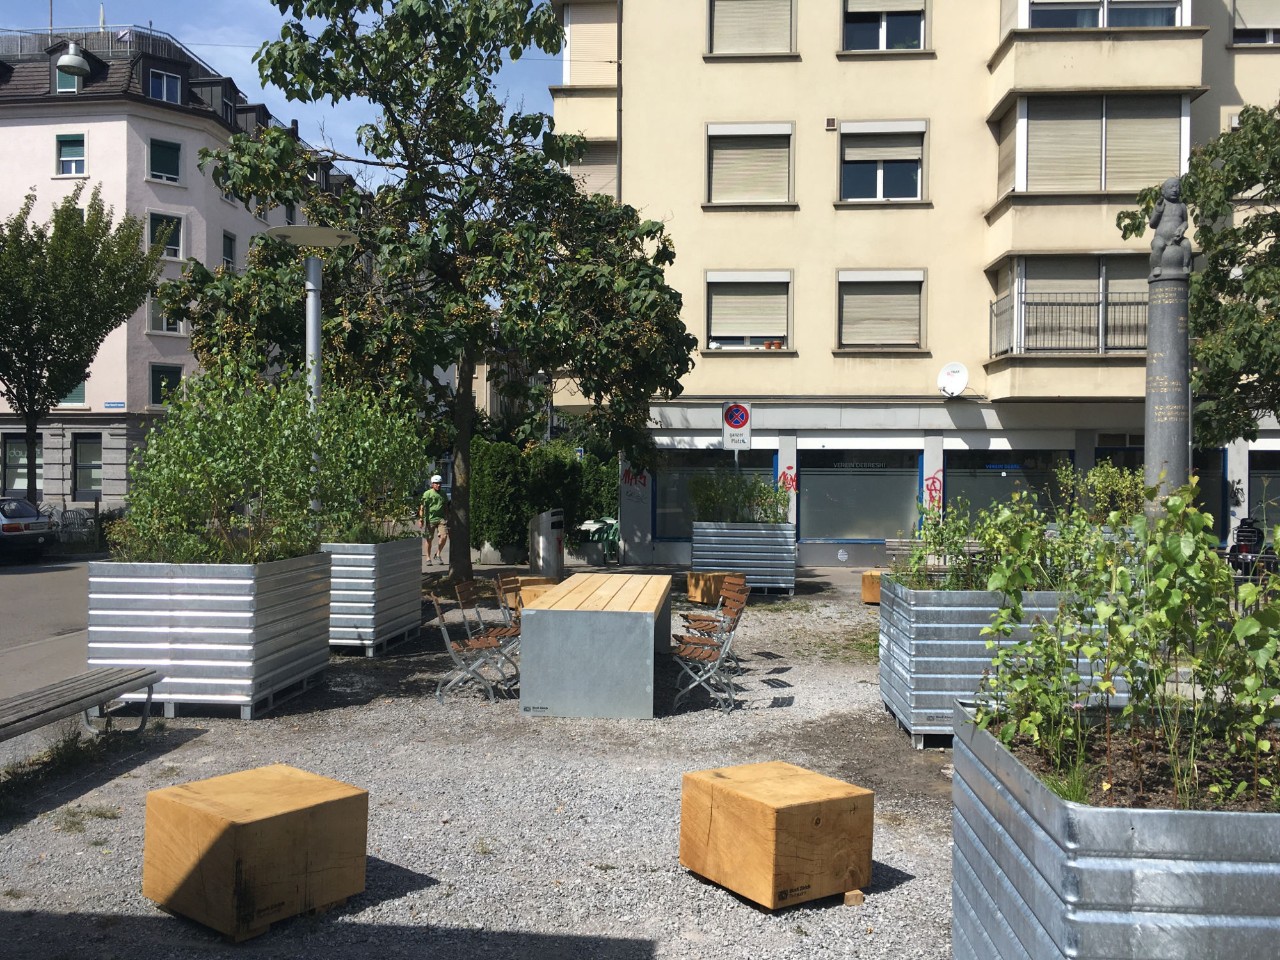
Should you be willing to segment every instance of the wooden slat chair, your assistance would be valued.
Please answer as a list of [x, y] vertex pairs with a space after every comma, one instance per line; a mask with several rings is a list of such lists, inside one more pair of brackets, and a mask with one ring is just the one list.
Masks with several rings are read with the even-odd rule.
[[[444, 694], [459, 688], [469, 682], [475, 682], [484, 689], [490, 702], [495, 702], [495, 688], [505, 688], [509, 682], [506, 666], [507, 661], [501, 656], [500, 643], [497, 639], [472, 640], [469, 636], [455, 641], [451, 638], [438, 597], [431, 595], [429, 599], [434, 608], [445, 647], [454, 664], [453, 669], [437, 683], [436, 699], [443, 705]], [[496, 679], [486, 675], [486, 668], [496, 675]]]
[[456, 585], [456, 594], [463, 618], [463, 623], [469, 640], [476, 642], [483, 640], [496, 640], [499, 644], [501, 655], [506, 659], [512, 670], [518, 675], [518, 669], [513, 658], [520, 637], [520, 627], [518, 623], [509, 623], [499, 599], [498, 610], [490, 610], [487, 616], [480, 604], [481, 590], [479, 581], [471, 580]]
[[[737, 573], [732, 581], [727, 577], [722, 589], [717, 608], [711, 613], [683, 614], [687, 633], [682, 640], [687, 643], [719, 644], [725, 635], [733, 635], [736, 631], [747, 604], [751, 589], [745, 582], [745, 575]], [[736, 673], [741, 673], [741, 663], [736, 652], [729, 652], [729, 667]]]
[[709, 693], [721, 711], [727, 714], [732, 711], [735, 704], [735, 691], [730, 671], [734, 633], [721, 634], [715, 639], [698, 635], [689, 636], [673, 635], [675, 645], [671, 654], [683, 673], [672, 706], [673, 712], [685, 697], [701, 686]]

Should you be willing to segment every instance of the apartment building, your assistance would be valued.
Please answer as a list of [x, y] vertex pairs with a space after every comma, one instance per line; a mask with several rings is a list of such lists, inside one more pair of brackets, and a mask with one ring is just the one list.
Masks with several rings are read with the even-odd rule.
[[[792, 478], [802, 563], [867, 562], [916, 521], [918, 501], [963, 497], [981, 506], [1021, 485], [1042, 489], [1060, 459], [1087, 468], [1104, 457], [1133, 467], [1142, 464], [1148, 239], [1123, 241], [1114, 222], [1141, 188], [1185, 171], [1191, 148], [1228, 129], [1243, 104], [1273, 105], [1280, 93], [1280, 3], [1275, 0], [964, 0], [587, 0], [558, 4], [567, 34], [563, 84], [552, 88], [557, 129], [585, 134], [591, 149], [575, 171], [586, 188], [613, 194], [669, 227], [678, 253], [668, 279], [684, 296], [684, 321], [700, 342], [682, 397], [654, 405], [655, 438], [665, 454], [650, 473], [623, 473], [623, 539], [636, 559], [686, 563], [689, 553], [688, 478], [736, 456], [722, 448], [724, 404], [738, 402], [750, 412], [750, 448], [736, 453], [740, 467]], [[1248, 514], [1280, 523], [1280, 429], [1271, 421], [1258, 442], [1194, 454], [1204, 496], [1226, 536], [1232, 521]]]
[[[232, 134], [280, 124], [263, 105], [248, 102], [232, 78], [222, 76], [170, 36], [145, 27], [108, 27], [0, 32], [0, 207], [15, 211], [31, 188], [38, 194], [34, 217], [42, 222], [76, 185], [98, 186], [117, 219], [127, 213], [142, 220], [153, 237], [170, 225], [161, 279], [178, 277], [187, 258], [233, 270], [243, 266], [252, 237], [270, 226], [295, 222], [293, 208], [251, 209], [222, 191], [196, 166], [200, 149], [224, 147]], [[165, 392], [196, 368], [186, 328], [149, 300], [127, 322], [109, 335], [83, 382], [41, 424], [36, 474], [41, 499], [61, 507], [120, 506], [125, 490], [128, 452], [141, 438], [151, 418], [164, 410]], [[28, 468], [22, 422], [0, 402], [0, 490], [25, 496]], [[57, 68], [71, 41], [77, 43], [91, 70], [81, 79]]]

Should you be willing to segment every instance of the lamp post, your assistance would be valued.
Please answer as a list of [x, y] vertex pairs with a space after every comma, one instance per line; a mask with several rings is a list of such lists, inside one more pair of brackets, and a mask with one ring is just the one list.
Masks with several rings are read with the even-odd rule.
[[[308, 255], [305, 259], [305, 283], [306, 311], [305, 344], [308, 394], [313, 413], [321, 395], [321, 317], [322, 261], [318, 256]], [[267, 235], [301, 247], [333, 249], [354, 244], [356, 236], [353, 232], [315, 225], [290, 225], [273, 227], [265, 231]]]

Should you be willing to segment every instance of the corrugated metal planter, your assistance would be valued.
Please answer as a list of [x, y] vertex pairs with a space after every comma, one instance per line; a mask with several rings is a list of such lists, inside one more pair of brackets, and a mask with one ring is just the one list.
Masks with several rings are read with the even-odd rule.
[[320, 548], [331, 557], [331, 577], [329, 642], [331, 646], [361, 649], [368, 657], [383, 652], [388, 646], [418, 636], [422, 618], [422, 538], [412, 538], [374, 544], [323, 543]]
[[1275, 956], [1280, 933], [1280, 814], [1102, 808], [1066, 802], [1055, 795], [988, 733], [976, 729], [967, 710], [955, 708], [953, 799], [953, 951], [957, 960], [1003, 960], [1007, 958], [1142, 958], [1146, 960], [1235, 960]]
[[692, 536], [692, 568], [694, 572], [725, 571], [746, 573], [748, 585], [755, 588], [785, 589], [790, 593], [794, 593], [797, 549], [795, 525], [790, 523], [740, 523], [694, 522]]
[[[327, 664], [329, 653], [329, 555], [321, 553], [262, 564], [178, 564], [91, 562], [89, 573], [89, 666], [152, 666], [166, 676], [156, 688], [154, 699], [164, 704], [165, 716], [174, 716], [178, 705], [238, 705], [243, 719], [249, 719], [288, 697], [307, 689]], [[144, 699], [144, 692], [124, 699]]]
[[[983, 674], [991, 665], [993, 655], [982, 632], [1000, 606], [1002, 596], [995, 591], [911, 590], [888, 577], [882, 577], [880, 592], [879, 671], [881, 696], [886, 706], [912, 736], [916, 747], [922, 748], [924, 735], [952, 735], [952, 709], [956, 697], [970, 699], [978, 692]], [[1024, 625], [1039, 617], [1053, 618], [1062, 596], [1057, 592], [1027, 592], [1023, 597]], [[1015, 631], [1015, 638], [1028, 636], [1029, 627], [1024, 626]]]

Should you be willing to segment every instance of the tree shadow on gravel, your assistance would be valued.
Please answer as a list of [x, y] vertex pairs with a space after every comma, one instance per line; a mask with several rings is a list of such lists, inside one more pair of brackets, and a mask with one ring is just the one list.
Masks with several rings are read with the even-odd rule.
[[441, 926], [367, 923], [335, 911], [281, 921], [262, 935], [235, 945], [196, 923], [156, 912], [151, 917], [85, 913], [61, 913], [21, 909], [28, 894], [9, 902], [0, 912], [5, 922], [5, 960], [82, 960], [86, 957], [235, 957], [290, 958], [312, 956], [333, 960], [382, 960], [387, 957], [464, 957], [470, 960], [583, 960], [653, 960], [657, 946], [652, 940], [561, 934], [554, 935]]
[[30, 759], [8, 766], [0, 783], [0, 834], [33, 820], [42, 814], [63, 806], [121, 776], [126, 775], [204, 735], [205, 730], [197, 728], [173, 728], [161, 730], [150, 727], [140, 735], [118, 732], [103, 735], [95, 740], [83, 740], [71, 746], [61, 739], [43, 753]]

